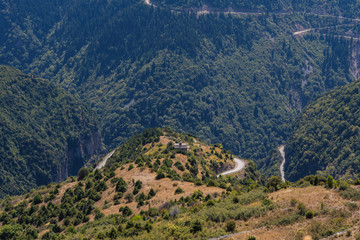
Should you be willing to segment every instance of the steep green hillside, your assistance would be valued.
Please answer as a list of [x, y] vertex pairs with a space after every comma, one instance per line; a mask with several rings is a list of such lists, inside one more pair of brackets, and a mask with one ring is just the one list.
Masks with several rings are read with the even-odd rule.
[[[23, 239], [130, 239], [134, 240], [153, 239], [209, 239], [232, 234], [231, 239], [256, 239], [250, 235], [260, 239], [295, 239], [302, 239], [306, 236], [312, 236], [314, 240], [331, 236], [337, 233], [336, 237], [352, 236], [359, 238], [358, 222], [360, 218], [357, 212], [360, 202], [359, 186], [350, 185], [351, 182], [329, 180], [320, 176], [308, 176], [295, 183], [283, 183], [279, 177], [271, 177], [265, 183], [250, 160], [242, 176], [229, 175], [225, 177], [216, 177], [214, 163], [231, 163], [231, 154], [219, 145], [208, 145], [193, 136], [180, 134], [167, 129], [148, 129], [132, 137], [117, 149], [108, 165], [103, 169], [81, 168], [77, 177], [71, 177], [63, 182], [51, 184], [21, 195], [0, 199], [0, 239], [12, 240]], [[174, 149], [174, 143], [182, 141], [190, 147], [187, 151]]]
[[70, 174], [76, 174], [79, 168], [95, 153], [100, 150], [101, 142], [96, 121], [88, 108], [77, 99], [58, 87], [44, 80], [30, 75], [26, 75], [15, 69], [5, 66], [0, 66], [0, 164], [0, 197], [9, 194], [18, 194], [35, 187], [55, 181], [64, 180]]
[[291, 180], [295, 180], [306, 175], [314, 174], [318, 171], [325, 175], [329, 174], [338, 177], [360, 177], [360, 171], [359, 161], [360, 155], [360, 112], [359, 108], [360, 104], [360, 81], [357, 81], [344, 87], [339, 88], [327, 94], [308, 106], [294, 125], [294, 131], [291, 136], [287, 141], [285, 150], [286, 154], [286, 163], [285, 170], [287, 179]]
[[76, 92], [89, 101], [101, 120], [101, 126], [105, 144], [114, 148], [135, 133], [149, 127], [168, 126], [179, 131], [189, 132], [214, 143], [222, 143], [224, 147], [251, 159], [264, 159], [270, 151], [284, 141], [290, 131], [292, 121], [301, 108], [322, 93], [337, 86], [353, 81], [351, 51], [353, 46], [350, 40], [322, 35], [314, 32], [304, 36], [293, 36], [293, 32], [304, 28], [336, 26], [340, 24], [350, 24], [351, 20], [305, 14], [301, 12], [289, 14], [229, 15], [210, 14], [198, 16], [193, 13], [174, 13], [166, 8], [155, 8], [146, 5], [141, 1], [124, 0], [116, 1], [99, 0], [95, 1], [47, 1], [3, 0], [2, 4], [5, 10], [0, 13], [1, 28], [5, 41], [0, 43], [0, 62], [13, 65], [25, 71], [40, 75]]
[[[220, 145], [212, 146], [204, 143], [192, 136], [180, 134], [168, 129], [156, 129], [145, 129], [141, 134], [135, 135], [117, 149], [105, 168], [96, 170], [84, 168], [80, 169], [77, 180], [74, 176], [63, 182], [51, 184], [29, 192], [21, 196], [10, 197], [0, 200], [0, 239], [57, 239], [61, 235], [69, 238], [76, 239], [73, 235], [82, 226], [86, 225], [91, 228], [102, 225], [104, 219], [115, 217], [120, 221], [114, 222], [118, 229], [122, 229], [124, 223], [139, 214], [158, 218], [169, 219], [173, 214], [169, 208], [176, 202], [182, 203], [184, 208], [188, 203], [190, 211], [192, 206], [204, 203], [215, 204], [215, 199], [220, 199], [220, 195], [225, 196], [226, 190], [229, 194], [233, 188], [245, 193], [259, 187], [260, 178], [253, 163], [249, 161], [247, 170], [242, 170], [243, 180], [238, 180], [235, 173], [231, 176], [217, 178], [216, 173], [233, 165], [232, 155]], [[141, 226], [128, 226], [123, 230], [115, 231], [116, 237], [108, 237], [121, 239], [151, 232], [155, 221], [137, 216]], [[239, 203], [247, 205], [255, 201], [264, 199], [267, 195], [258, 189], [253, 194], [239, 195]], [[92, 233], [84, 232], [82, 237], [101, 238], [102, 231], [91, 229]], [[182, 140], [189, 146], [188, 151], [176, 149], [173, 145]], [[186, 239], [197, 237], [194, 233], [184, 232]], [[264, 213], [272, 209], [268, 206], [263, 206], [258, 211]], [[258, 217], [258, 213], [245, 216], [247, 218]], [[220, 235], [209, 231], [209, 236]], [[180, 204], [177, 211], [176, 215], [180, 213]], [[222, 232], [221, 228], [216, 229]]]

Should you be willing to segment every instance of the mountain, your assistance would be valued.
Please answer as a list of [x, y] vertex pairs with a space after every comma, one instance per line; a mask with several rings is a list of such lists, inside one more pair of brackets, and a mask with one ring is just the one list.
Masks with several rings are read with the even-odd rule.
[[[168, 129], [147, 129], [140, 134], [132, 137], [117, 149], [103, 170], [96, 170], [81, 168], [78, 174], [78, 178], [70, 177], [64, 182], [50, 184], [16, 197], [3, 199], [0, 211], [0, 220], [5, 228], [0, 228], [0, 239], [4, 238], [4, 229], [14, 227], [13, 232], [22, 236], [30, 239], [50, 235], [60, 232], [65, 228], [72, 226], [77, 228], [86, 223], [95, 221], [100, 218], [122, 212], [122, 215], [127, 216], [147, 211], [153, 211], [153, 216], [160, 216], [160, 210], [169, 201], [183, 201], [197, 194], [197, 198], [214, 195], [218, 196], [223, 192], [240, 183], [235, 177], [217, 178], [215, 174], [230, 168], [234, 165], [231, 153], [220, 146], [210, 146], [200, 141], [193, 136], [180, 134]], [[244, 183], [257, 185], [256, 178], [259, 178], [253, 163], [248, 162], [249, 170], [243, 171], [242, 175], [248, 178]], [[188, 146], [187, 150], [176, 149], [175, 144], [183, 141], [182, 146]], [[21, 229], [21, 233], [16, 233], [17, 229]], [[9, 233], [6, 239], [12, 239]], [[50, 234], [46, 235], [50, 228]], [[125, 232], [123, 237], [127, 237]]]
[[5, 66], [0, 66], [0, 137], [0, 196], [2, 197], [8, 194], [19, 194], [32, 188], [52, 182], [66, 179], [70, 175], [76, 174], [88, 159], [100, 151], [101, 141], [96, 119], [87, 106], [78, 99], [67, 92], [43, 79], [30, 75], [25, 74], [11, 67]]
[[290, 137], [287, 141], [285, 150], [286, 154], [286, 161], [285, 170], [287, 179], [292, 181], [300, 178], [306, 175], [320, 173], [323, 175], [331, 175], [337, 178], [355, 178], [360, 176], [360, 170], [358, 162], [360, 155], [360, 149], [359, 147], [360, 139], [359, 135], [360, 131], [359, 124], [360, 114], [359, 110], [360, 98], [360, 80], [332, 91], [326, 94], [308, 106], [294, 124], [294, 130]]
[[[356, 224], [358, 218], [357, 211], [360, 201], [360, 192], [357, 186], [345, 182], [313, 176], [306, 177], [295, 183], [282, 183], [280, 177], [272, 177], [264, 181], [258, 173], [253, 162], [249, 161], [243, 173], [217, 178], [215, 174], [222, 170], [217, 167], [222, 165], [224, 170], [233, 164], [231, 154], [220, 145], [208, 145], [192, 135], [178, 133], [167, 129], [148, 129], [134, 136], [117, 148], [104, 169], [81, 168], [77, 177], [70, 177], [66, 181], [41, 187], [19, 196], [7, 197], [1, 200], [0, 215], [0, 239], [174, 239], [208, 239], [231, 234], [233, 239], [294, 239], [302, 239], [306, 236], [311, 236], [315, 239], [329, 237], [360, 236]], [[174, 148], [181, 141], [188, 146], [187, 151]], [[339, 185], [337, 190], [331, 189]]]
[[150, 2], [159, 7], [170, 8], [180, 11], [189, 10], [194, 11], [198, 10], [209, 11], [239, 11], [251, 13], [282, 13], [299, 12], [309, 14], [332, 15], [354, 18], [360, 16], [359, 8], [360, 4], [356, 1], [335, 1], [331, 0], [313, 1], [303, 0], [293, 1], [273, 0], [275, 1], [267, 0], [255, 0], [251, 1], [241, 0], [224, 1], [220, 0], [208, 0], [204, 1], [188, 0], [184, 1], [184, 0], [177, 1], [171, 0], [151, 0]]
[[[39, 75], [76, 93], [90, 104], [91, 108], [99, 116], [102, 135], [106, 146], [113, 148], [143, 129], [151, 127], [168, 126], [180, 132], [190, 132], [209, 142], [222, 144], [233, 152], [255, 160], [260, 166], [272, 150], [285, 141], [291, 130], [291, 123], [303, 107], [318, 96], [334, 87], [352, 82], [357, 75], [357, 44], [349, 39], [358, 33], [354, 20], [334, 16], [305, 13], [299, 10], [290, 13], [244, 14], [215, 14], [177, 13], [166, 7], [151, 7], [140, 1], [125, 0], [115, 1], [98, 0], [90, 1], [46, 1], [5, 0], [0, 3], [3, 10], [0, 15], [1, 27], [0, 62], [12, 65], [28, 73]], [[315, 28], [303, 36], [292, 33], [309, 28]], [[340, 17], [343, 10], [338, 9]]]

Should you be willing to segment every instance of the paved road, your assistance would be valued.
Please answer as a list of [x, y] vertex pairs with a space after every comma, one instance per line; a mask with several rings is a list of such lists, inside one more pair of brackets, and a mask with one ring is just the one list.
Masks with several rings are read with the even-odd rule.
[[306, 33], [313, 30], [314, 29], [305, 29], [307, 30], [298, 31], [293, 33], [293, 35], [298, 35]]
[[284, 183], [285, 181], [285, 175], [284, 171], [285, 159], [284, 145], [283, 145], [278, 148], [278, 149], [283, 159], [282, 164], [281, 162], [280, 168], [281, 178]]
[[216, 176], [219, 177], [221, 175], [227, 175], [241, 171], [245, 166], [245, 161], [238, 158], [234, 158], [234, 160], [236, 164], [235, 168], [231, 170], [224, 172]]
[[115, 150], [112, 151], [104, 157], [102, 161], [94, 168], [96, 169], [100, 169], [104, 167], [108, 159], [114, 154]]

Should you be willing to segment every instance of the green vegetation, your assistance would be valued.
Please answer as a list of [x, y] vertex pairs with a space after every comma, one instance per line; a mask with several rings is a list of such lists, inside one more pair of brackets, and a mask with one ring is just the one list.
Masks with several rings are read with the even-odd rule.
[[[208, 3], [218, 7], [229, 6], [243, 8], [263, 8], [276, 11], [283, 9], [295, 11], [288, 14], [232, 15], [212, 14], [199, 16], [185, 13], [179, 14], [173, 13], [166, 8], [152, 8], [139, 0], [99, 1], [45, 1], [6, 0], [2, 9], [7, 9], [0, 17], [1, 24], [0, 61], [17, 67], [25, 71], [45, 77], [79, 95], [90, 102], [92, 109], [99, 115], [104, 141], [107, 146], [115, 147], [133, 135], [148, 127], [167, 126], [182, 132], [190, 132], [209, 142], [222, 144], [233, 152], [255, 160], [263, 169], [270, 152], [287, 138], [293, 120], [302, 107], [327, 90], [351, 82], [353, 78], [350, 72], [352, 44], [350, 40], [336, 37], [336, 33], [346, 32], [350, 29], [337, 29], [338, 24], [348, 26], [355, 35], [358, 31], [351, 20], [303, 13], [309, 10], [345, 15], [356, 15], [357, 2], [351, 0], [349, 4], [326, 3], [306, 3], [302, 1], [292, 7], [289, 1], [224, 1], [213, 0]], [[331, 30], [331, 34], [314, 32], [301, 37], [292, 36], [293, 31], [311, 27], [320, 27]], [[185, 1], [166, 1], [166, 4], [182, 5]], [[198, 1], [201, 5], [208, 2]], [[196, 1], [186, 1], [191, 4]]]
[[93, 154], [100, 150], [101, 142], [95, 118], [89, 109], [75, 97], [45, 80], [24, 74], [12, 67], [0, 66], [0, 156], [0, 198], [8, 194], [18, 194], [44, 184], [65, 179], [69, 175], [76, 175], [78, 171]]
[[[306, 175], [319, 173], [324, 176], [331, 175], [338, 179], [342, 177], [345, 179], [358, 177], [360, 173], [359, 163], [360, 151], [359, 123], [360, 115], [359, 107], [360, 101], [360, 80], [332, 91], [327, 94], [308, 106], [294, 125], [294, 130], [286, 145], [286, 154], [287, 156], [285, 170], [287, 179], [292, 180], [296, 180]], [[327, 184], [329, 188], [333, 188], [333, 177], [329, 176], [327, 180]]]
[[211, 9], [225, 11], [230, 8], [233, 10], [238, 10], [246, 12], [279, 13], [277, 12], [289, 13], [293, 11], [317, 14], [325, 13], [333, 15], [342, 15], [346, 17], [359, 17], [360, 13], [359, 9], [360, 5], [357, 1], [337, 1], [333, 0], [321, 1], [307, 1], [303, 0], [293, 1], [269, 0], [259, 0], [255, 1], [239, 0], [229, 0], [225, 1], [221, 0], [204, 0], [200, 1], [194, 0], [155, 0], [150, 1], [162, 7], [171, 7], [179, 10], [192, 8], [194, 10], [205, 6]]
[[[230, 151], [225, 150], [221, 145], [216, 145], [210, 146], [210, 152], [204, 152], [202, 148], [194, 144], [194, 137], [187, 134], [180, 134], [169, 128], [162, 129], [156, 128], [154, 129], [146, 129], [140, 134], [135, 135], [119, 147], [108, 161], [107, 166], [115, 168], [123, 166], [127, 164], [133, 168], [146, 166], [156, 172], [156, 179], [169, 178], [173, 180], [182, 180], [195, 183], [199, 185], [206, 184], [213, 186], [221, 185], [227, 187], [226, 179], [216, 180], [216, 174], [226, 165], [233, 161], [233, 157]], [[174, 143], [177, 143], [181, 141], [190, 145], [189, 151], [178, 150], [174, 147]], [[117, 191], [126, 192], [125, 182], [120, 180], [117, 186]], [[140, 190], [143, 183], [137, 181], [132, 194], [136, 195]], [[184, 167], [177, 159], [179, 155], [188, 160]], [[252, 172], [256, 175], [248, 177], [254, 179], [259, 174], [255, 169], [249, 168], [249, 173]], [[160, 137], [166, 138], [170, 142], [165, 146], [160, 141]], [[175, 169], [182, 172], [180, 175]], [[182, 193], [179, 189], [176, 194]]]
[[[244, 228], [248, 230], [248, 223], [255, 228], [276, 226], [277, 230], [282, 227], [303, 222], [317, 220], [318, 216], [332, 220], [321, 223], [313, 222], [308, 230], [316, 236], [326, 237], [346, 227], [352, 216], [352, 212], [358, 208], [358, 191], [351, 184], [358, 184], [358, 181], [335, 181], [330, 177], [308, 176], [295, 183], [282, 183], [277, 176], [265, 179], [260, 175], [252, 161], [247, 162], [247, 167], [240, 180], [235, 176], [223, 176], [216, 178], [216, 168], [233, 156], [220, 145], [209, 146], [198, 140], [194, 142], [194, 136], [180, 134], [168, 129], [149, 129], [140, 134], [136, 135], [117, 149], [106, 168], [99, 170], [81, 168], [78, 177], [70, 177], [64, 182], [45, 186], [21, 196], [7, 197], [1, 201], [0, 214], [0, 236], [6, 239], [36, 239], [39, 235], [43, 239], [79, 239], [86, 238], [109, 239], [146, 239], [150, 238], [167, 239], [205, 239], [226, 235]], [[314, 209], [292, 198], [286, 203], [281, 203], [285, 198], [277, 195], [299, 190], [306, 186], [313, 186], [343, 197], [348, 199], [343, 208], [328, 208], [322, 203], [320, 208]], [[161, 185], [169, 181], [164, 187], [174, 187], [174, 196], [165, 190], [166, 200], [159, 202], [159, 197], [164, 195], [164, 190], [158, 187], [155, 168], [163, 170], [164, 177], [176, 180], [171, 184], [170, 179], [161, 179]], [[187, 186], [196, 186], [199, 181], [210, 186], [217, 186], [219, 191], [206, 194], [199, 189], [189, 192]], [[124, 166], [132, 164], [134, 173], [139, 173], [148, 180], [150, 175], [155, 183], [149, 187], [147, 182], [127, 176], [128, 172]], [[185, 178], [175, 175], [176, 171], [183, 172], [172, 163], [181, 161], [186, 169]], [[189, 143], [190, 149], [186, 151], [175, 149], [174, 142]], [[275, 192], [292, 185], [294, 187], [281, 192]], [[332, 188], [328, 187], [331, 178]]]
[[[274, 204], [267, 198], [266, 190], [261, 188], [257, 180], [260, 176], [253, 163], [249, 163], [250, 167], [246, 170], [244, 179], [240, 180], [230, 177], [217, 179], [215, 172], [232, 159], [231, 153], [223, 149], [221, 145], [209, 146], [198, 141], [195, 146], [193, 136], [180, 134], [168, 129], [148, 129], [130, 139], [116, 150], [107, 167], [103, 170], [83, 168], [79, 170], [77, 178], [71, 177], [66, 182], [58, 184], [49, 184], [20, 197], [5, 198], [0, 209], [0, 221], [3, 225], [0, 229], [0, 233], [8, 239], [22, 237], [28, 239], [34, 239], [41, 233], [43, 239], [57, 238], [61, 235], [66, 238], [71, 238], [75, 236], [86, 236], [100, 238], [123, 238], [134, 237], [140, 239], [150, 233], [155, 236], [163, 236], [179, 238], [197, 238], [203, 235], [213, 236], [235, 230], [236, 226], [235, 220], [242, 220], [246, 221], [254, 217], [259, 217], [274, 209]], [[170, 200], [155, 208], [151, 206], [149, 201], [157, 196], [157, 192], [152, 188], [144, 192], [144, 182], [137, 180], [126, 181], [114, 172], [118, 169], [128, 172], [123, 166], [132, 164], [135, 172], [148, 167], [154, 170], [161, 169], [165, 177], [177, 180], [182, 180], [174, 169], [178, 169], [173, 163], [180, 157], [184, 163], [188, 174], [187, 181], [202, 182], [225, 189], [221, 195], [217, 193], [204, 195], [202, 191], [187, 192], [178, 186], [173, 194], [187, 194], [176, 201]], [[189, 143], [190, 149], [186, 151], [175, 149], [174, 142], [180, 142]], [[118, 214], [106, 216], [103, 211], [116, 205]], [[224, 223], [214, 233], [207, 230], [214, 223]], [[179, 231], [174, 231], [167, 228], [167, 219], [178, 227]], [[87, 229], [99, 228], [103, 224], [107, 226], [103, 230], [87, 232]], [[250, 205], [259, 201], [263, 201], [261, 208]], [[160, 225], [153, 222], [158, 218], [162, 220]], [[175, 221], [181, 218], [186, 220], [179, 223]], [[136, 208], [130, 207], [135, 200]], [[160, 141], [169, 141], [165, 146]], [[103, 192], [111, 188], [107, 195]], [[202, 150], [200, 144], [208, 150]], [[108, 194], [114, 194], [109, 199]], [[238, 191], [231, 191], [232, 187]], [[201, 179], [197, 179], [200, 173]]]

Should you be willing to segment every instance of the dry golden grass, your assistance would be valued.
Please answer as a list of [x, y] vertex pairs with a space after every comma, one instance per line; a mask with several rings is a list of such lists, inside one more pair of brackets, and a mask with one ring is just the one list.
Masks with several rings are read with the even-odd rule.
[[[147, 195], [152, 187], [156, 191], [156, 195], [151, 199], [149, 200], [150, 204], [137, 208], [137, 203], [135, 202], [127, 203], [124, 198], [120, 199], [120, 205], [113, 205], [110, 207], [101, 211], [106, 215], [118, 213], [121, 206], [129, 206], [136, 214], [142, 210], [146, 210], [150, 207], [159, 207], [164, 203], [171, 200], [177, 200], [183, 197], [189, 196], [198, 190], [202, 191], [204, 195], [223, 192], [225, 190], [217, 187], [196, 186], [192, 183], [189, 182], [173, 181], [167, 178], [156, 180], [156, 174], [147, 168], [142, 169], [134, 168], [128, 171], [128, 166], [127, 164], [123, 170], [117, 169], [115, 173], [117, 177], [121, 177], [128, 183], [128, 189], [124, 196], [128, 193], [132, 192], [134, 188], [133, 183], [138, 180], [142, 181], [143, 186], [139, 193], [143, 192]], [[113, 203], [113, 198], [116, 193], [115, 190], [115, 186], [111, 186], [110, 180], [107, 182], [109, 189], [103, 192], [101, 200], [95, 203], [95, 207], [102, 208], [106, 201]], [[175, 190], [179, 187], [183, 189], [184, 193], [174, 195]]]
[[[351, 236], [345, 236], [348, 234], [345, 232], [338, 236], [333, 236], [327, 239], [354, 239], [358, 231], [358, 227], [350, 228], [360, 221], [360, 211], [358, 210], [351, 212], [344, 204], [350, 201], [340, 197], [336, 190], [326, 189], [321, 186], [311, 186], [313, 187], [299, 188], [291, 188], [285, 189], [269, 194], [269, 198], [274, 202], [277, 207], [276, 210], [269, 212], [267, 215], [257, 219], [251, 219], [247, 222], [238, 222], [238, 231], [243, 231], [225, 239], [243, 240], [248, 239], [249, 236], [254, 236], [258, 239], [271, 240], [275, 239], [290, 240], [308, 240], [312, 239], [312, 234], [316, 229], [318, 227], [327, 226], [327, 223], [332, 224], [337, 221], [341, 221], [342, 225], [349, 228], [351, 232]], [[305, 204], [306, 208], [316, 212], [320, 212], [322, 203], [329, 211], [347, 212], [352, 213], [350, 217], [346, 218], [342, 218], [332, 214], [318, 215], [311, 219], [302, 218], [302, 220], [291, 225], [281, 226], [270, 225], [265, 227], [258, 227], [264, 222], [271, 222], [271, 220], [282, 217], [292, 212], [297, 211], [295, 206], [291, 206], [290, 201], [294, 199]], [[356, 203], [360, 206], [360, 201]]]

